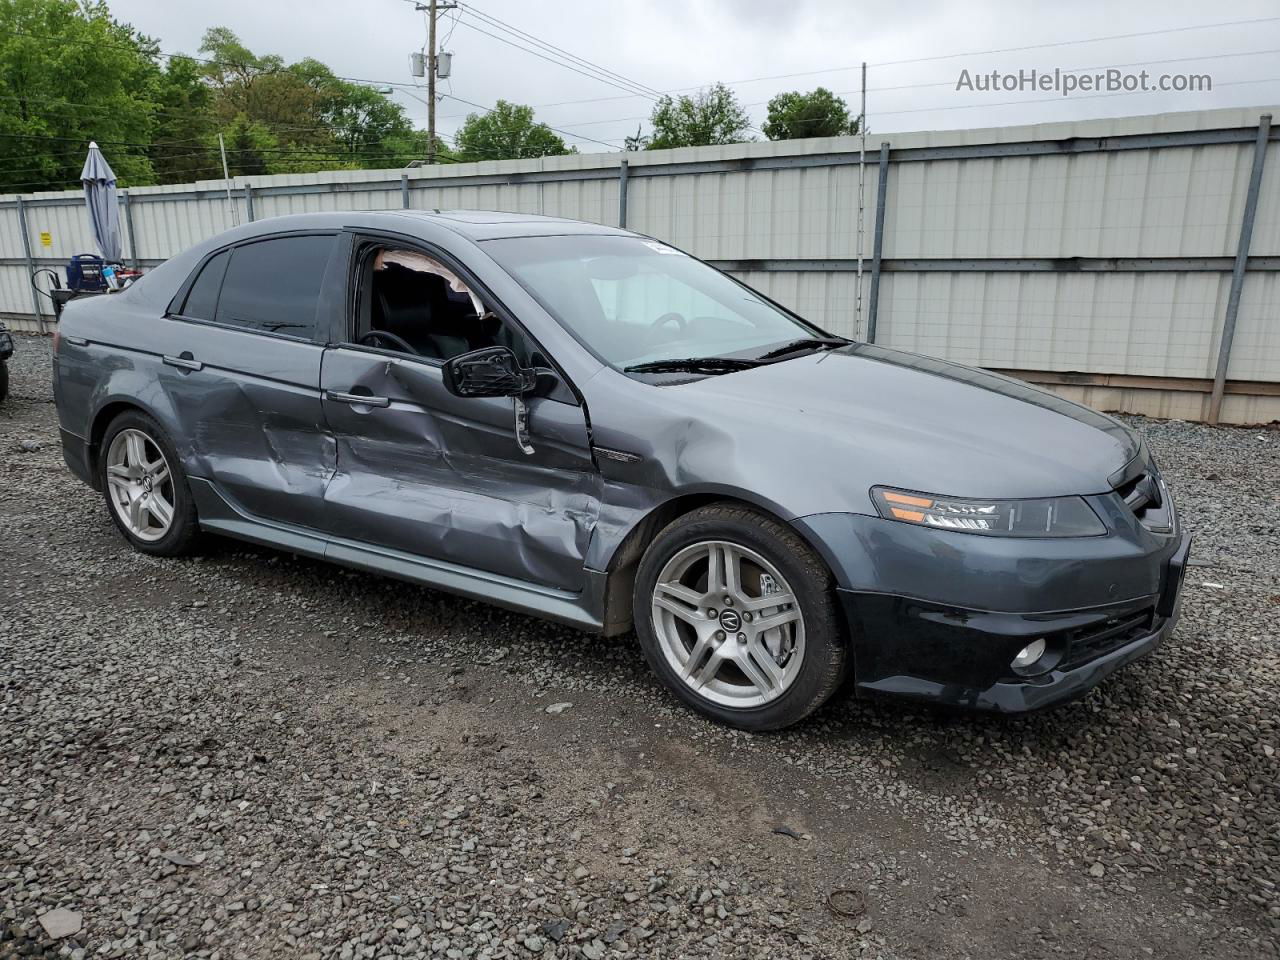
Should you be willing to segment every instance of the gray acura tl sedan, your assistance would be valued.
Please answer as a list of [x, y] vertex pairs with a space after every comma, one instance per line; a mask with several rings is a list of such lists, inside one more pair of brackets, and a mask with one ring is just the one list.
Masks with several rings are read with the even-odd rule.
[[711, 266], [647, 236], [575, 221], [501, 213], [404, 211], [290, 216], [239, 226], [168, 261], [121, 293], [69, 303], [55, 341], [54, 383], [65, 459], [74, 473], [103, 494], [110, 517], [136, 550], [168, 557], [189, 551], [206, 530], [465, 595], [611, 636], [635, 629], [654, 672], [686, 704], [742, 729], [776, 729], [805, 718], [850, 678], [854, 690], [999, 711], [1026, 711], [1070, 699], [1160, 643], [1174, 627], [1189, 544], [1158, 468], [1140, 438], [1113, 419], [1006, 377], [935, 359], [834, 337]]

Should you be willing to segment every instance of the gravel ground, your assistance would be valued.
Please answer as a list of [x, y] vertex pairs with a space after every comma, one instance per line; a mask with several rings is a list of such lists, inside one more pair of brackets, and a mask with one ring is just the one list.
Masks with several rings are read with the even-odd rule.
[[1140, 420], [1196, 537], [1181, 626], [1171, 642], [1079, 702], [1033, 718], [1001, 719], [842, 698], [795, 730], [754, 736], [719, 728], [673, 705], [644, 668], [634, 637], [608, 642], [447, 595], [219, 539], [198, 559], [160, 562], [131, 552], [110, 525], [100, 500], [62, 466], [48, 379], [48, 340], [22, 336], [12, 365], [13, 397], [0, 407], [0, 956], [277, 958], [446, 957], [1280, 957], [1280, 694], [1280, 433]]

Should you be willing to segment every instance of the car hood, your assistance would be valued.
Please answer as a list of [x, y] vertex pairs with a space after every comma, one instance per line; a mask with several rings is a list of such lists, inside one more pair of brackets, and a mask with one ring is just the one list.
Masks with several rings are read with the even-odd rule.
[[1138, 437], [1116, 420], [1016, 380], [974, 368], [873, 345], [856, 345], [658, 389], [677, 406], [686, 429], [678, 454], [680, 481], [710, 474], [730, 474], [729, 483], [776, 488], [770, 477], [788, 477], [776, 494], [791, 503], [793, 515], [833, 501], [832, 490], [842, 490], [846, 509], [865, 509], [867, 488], [879, 484], [959, 497], [1020, 498], [1102, 493], [1111, 489], [1109, 478], [1141, 452]]

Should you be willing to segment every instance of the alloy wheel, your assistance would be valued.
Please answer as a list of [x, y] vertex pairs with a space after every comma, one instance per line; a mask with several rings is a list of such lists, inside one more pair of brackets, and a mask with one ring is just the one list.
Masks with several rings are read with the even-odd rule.
[[108, 448], [106, 459], [106, 478], [110, 502], [117, 516], [131, 534], [141, 540], [152, 542], [162, 539], [173, 525], [175, 497], [172, 474], [163, 452], [151, 437], [136, 428], [127, 428], [115, 435]]
[[804, 618], [794, 591], [774, 565], [753, 550], [724, 540], [698, 542], [679, 551], [666, 563], [658, 577], [652, 595], [652, 619], [661, 650], [678, 677], [701, 697], [724, 706], [751, 708], [768, 704], [784, 694], [800, 673], [805, 651]]

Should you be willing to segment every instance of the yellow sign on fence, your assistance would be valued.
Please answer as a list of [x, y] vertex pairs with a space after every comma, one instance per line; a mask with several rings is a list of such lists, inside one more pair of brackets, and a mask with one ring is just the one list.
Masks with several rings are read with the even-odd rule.
[[51, 247], [52, 243], [52, 235], [50, 231], [40, 231], [40, 242], [43, 247]]

